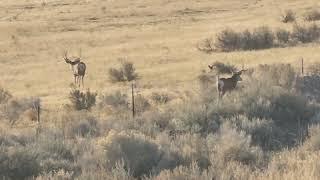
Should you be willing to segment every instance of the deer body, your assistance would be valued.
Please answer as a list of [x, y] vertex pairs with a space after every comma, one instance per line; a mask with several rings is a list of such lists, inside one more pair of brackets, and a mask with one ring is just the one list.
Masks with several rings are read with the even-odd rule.
[[219, 78], [218, 76], [217, 85], [217, 89], [219, 96], [220, 97], [221, 97], [228, 91], [230, 91], [236, 88], [237, 83], [242, 80], [240, 76], [242, 72], [240, 70], [240, 72], [233, 74], [233, 76], [229, 78]]
[[[229, 70], [232, 72], [232, 76], [229, 78], [219, 78], [219, 74], [218, 72], [217, 80], [217, 84], [216, 84], [219, 97], [220, 99], [227, 91], [231, 91], [235, 89], [237, 85], [238, 81], [242, 81], [241, 75], [242, 73], [243, 72], [247, 70], [242, 70], [238, 72], [234, 72], [233, 70]], [[214, 70], [215, 66], [216, 65], [208, 65], [208, 66], [211, 71]]]
[[71, 65], [71, 67], [74, 77], [74, 82], [76, 86], [77, 84], [80, 88], [80, 79], [82, 83], [83, 88], [84, 86], [84, 78], [86, 70], [86, 65], [85, 63], [80, 61], [80, 58], [78, 58], [72, 61], [66, 56], [68, 55], [65, 55], [64, 60], [65, 58], [65, 62]]

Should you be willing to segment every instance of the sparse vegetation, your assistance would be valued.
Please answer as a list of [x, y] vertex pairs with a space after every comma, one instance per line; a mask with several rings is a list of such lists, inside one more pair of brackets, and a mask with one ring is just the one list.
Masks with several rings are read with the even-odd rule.
[[304, 15], [304, 19], [307, 21], [316, 21], [320, 20], [320, 11], [315, 9], [312, 10], [308, 12]]
[[151, 98], [155, 103], [160, 104], [165, 104], [169, 102], [171, 98], [170, 97], [167, 93], [162, 92], [162, 93], [157, 92], [153, 92], [151, 96]]
[[136, 112], [141, 113], [151, 108], [151, 106], [148, 99], [147, 99], [143, 96], [139, 94], [139, 96], [138, 94], [135, 98], [135, 104]]
[[[49, 127], [44, 127], [36, 139], [32, 134], [26, 137], [14, 137], [5, 131], [0, 133], [1, 157], [19, 163], [11, 164], [9, 170], [6, 161], [0, 163], [0, 174], [7, 178], [21, 178], [36, 177], [44, 179], [48, 177], [70, 177], [79, 179], [94, 178], [114, 178], [135, 179], [141, 178], [158, 179], [165, 177], [189, 177], [193, 172], [197, 178], [218, 178], [223, 177], [227, 174], [231, 177], [259, 177], [269, 173], [274, 173], [279, 171], [269, 168], [280, 166], [274, 160], [279, 156], [273, 155], [276, 151], [285, 154], [288, 148], [308, 149], [312, 153], [318, 149], [318, 132], [316, 127], [319, 108], [316, 104], [312, 103], [302, 94], [295, 92], [296, 86], [296, 74], [292, 66], [286, 64], [259, 65], [246, 73], [244, 85], [234, 91], [227, 94], [218, 106], [216, 98], [204, 99], [201, 94], [179, 104], [168, 104], [160, 111], [149, 104], [149, 100], [140, 94], [136, 96], [136, 118], [126, 117], [126, 110], [119, 114], [113, 114], [102, 121], [99, 115], [105, 108], [96, 108], [94, 113], [87, 111], [67, 111], [58, 117], [53, 117], [53, 121], [60, 122], [63, 128], [49, 130]], [[101, 96], [100, 107], [109, 106], [118, 109], [128, 108], [127, 96], [118, 91], [114, 94]], [[78, 109], [90, 109], [95, 104], [93, 100], [89, 103], [81, 98], [95, 98], [98, 94], [90, 92], [84, 93], [74, 89], [71, 93], [80, 99], [73, 105], [80, 104]], [[207, 96], [215, 96], [205, 90], [212, 89], [213, 85], [209, 76], [199, 81], [205, 83], [207, 87], [202, 89]], [[153, 101], [161, 103], [167, 102], [167, 97], [157, 94]], [[226, 72], [232, 71], [235, 66], [216, 63]], [[308, 128], [311, 124], [315, 128], [311, 132], [311, 138], [308, 138]], [[240, 168], [241, 172], [230, 172], [236, 168]], [[260, 169], [266, 172], [261, 174]], [[99, 177], [96, 172], [101, 172]]]
[[70, 92], [69, 98], [71, 102], [74, 109], [77, 110], [90, 110], [96, 103], [96, 99], [97, 93], [93, 92], [90, 92], [89, 88], [86, 92], [81, 92], [80, 90], [73, 88]]
[[115, 109], [118, 110], [124, 109], [128, 109], [128, 106], [129, 104], [127, 95], [120, 92], [121, 91], [117, 91], [112, 94], [103, 95], [101, 98], [100, 107], [109, 106], [110, 106]]
[[[277, 17], [280, 8], [294, 9], [294, 14], [300, 15], [315, 7], [313, 2], [298, 0], [283, 0], [270, 3], [265, 0], [255, 2], [247, 1], [183, 1], [143, 0], [134, 2], [127, 0], [117, 1], [91, 0], [77, 1], [48, 1], [41, 7], [41, 1], [33, 4], [30, 0], [10, 1], [1, 1], [1, 11], [0, 76], [0, 82], [4, 89], [0, 89], [0, 179], [10, 180], [21, 179], [76, 179], [159, 180], [168, 179], [217, 180], [320, 179], [319, 167], [320, 153], [320, 80], [317, 62], [320, 57], [318, 52], [319, 28], [318, 22], [302, 22], [298, 15], [295, 23], [282, 24]], [[63, 65], [60, 50], [67, 49], [73, 54], [80, 47], [83, 51], [81, 58], [87, 63], [86, 88], [68, 90], [68, 85], [72, 80], [67, 67]], [[216, 83], [217, 77], [222, 78], [230, 77], [230, 73], [240, 70], [243, 64], [245, 70], [233, 91], [228, 91], [222, 99], [218, 99]], [[134, 91], [136, 115], [132, 114], [131, 90], [127, 82], [137, 80]], [[37, 119], [36, 107], [41, 104], [41, 122], [28, 121]], [[211, 54], [203, 54], [194, 48], [197, 39], [206, 39], [198, 44], [198, 49]], [[300, 74], [300, 58], [304, 59], [304, 75]], [[116, 67], [114, 57], [125, 56]], [[224, 33], [218, 34], [224, 27], [229, 27]], [[210, 72], [208, 64], [214, 67]], [[264, 50], [276, 47], [282, 48]], [[216, 38], [221, 38], [219, 43]]]
[[310, 26], [303, 26], [295, 24], [292, 32], [286, 30], [280, 29], [274, 32], [268, 27], [264, 26], [254, 29], [253, 31], [245, 30], [242, 32], [237, 32], [231, 29], [224, 30], [217, 34], [214, 44], [211, 40], [210, 47], [207, 47], [209, 43], [205, 43], [203, 47], [198, 49], [207, 53], [217, 51], [227, 52], [243, 50], [253, 50], [268, 49], [273, 47], [286, 46], [290, 46], [299, 43], [305, 43], [318, 42], [320, 35], [320, 29], [316, 23]]
[[284, 45], [289, 43], [291, 33], [290, 35], [290, 32], [284, 29], [280, 29], [276, 31], [276, 36], [279, 43], [280, 44], [284, 44]]
[[319, 40], [320, 36], [320, 28], [315, 24], [314, 24], [310, 26], [305, 26], [295, 25], [293, 29], [293, 32], [291, 33], [292, 39], [297, 41], [303, 43], [317, 42]]
[[110, 68], [109, 71], [109, 77], [112, 82], [120, 82], [129, 81], [129, 82], [137, 79], [138, 78], [138, 74], [135, 71], [135, 69], [133, 63], [125, 61], [123, 61], [121, 66], [120, 69]]
[[[8, 103], [0, 104], [0, 110], [2, 118], [9, 120], [9, 122], [13, 125], [19, 120], [33, 116], [33, 114], [29, 114], [26, 112], [35, 112], [36, 110], [35, 108], [39, 106], [40, 104], [40, 99], [38, 98], [20, 98], [22, 99], [14, 98], [9, 98], [11, 99], [6, 102]], [[26, 115], [29, 117], [24, 117], [24, 115]], [[33, 120], [35, 119], [30, 119]]]
[[286, 10], [284, 14], [281, 16], [281, 20], [283, 23], [287, 23], [294, 22], [296, 18], [295, 15], [295, 13], [291, 10]]
[[8, 101], [12, 96], [9, 92], [2, 88], [0, 88], [0, 104], [3, 104], [8, 102]]
[[228, 52], [238, 50], [248, 50], [263, 49], [270, 48], [274, 46], [274, 35], [272, 31], [267, 27], [263, 26], [255, 29], [251, 33], [249, 30], [245, 30], [243, 33], [239, 33], [229, 29], [223, 31], [217, 35], [215, 46], [219, 50]]

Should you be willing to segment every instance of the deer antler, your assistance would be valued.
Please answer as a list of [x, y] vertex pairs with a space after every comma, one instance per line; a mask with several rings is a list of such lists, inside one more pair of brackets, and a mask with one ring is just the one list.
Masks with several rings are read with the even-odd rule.
[[64, 58], [68, 59], [67, 56], [68, 56], [68, 52], [66, 51], [64, 51]]
[[82, 57], [82, 50], [83, 49], [79, 48], [79, 59], [83, 58]]
[[65, 62], [70, 64], [73, 63], [69, 60], [68, 55], [68, 51], [64, 51], [64, 58]]
[[246, 72], [247, 70], [248, 69], [243, 69], [241, 70], [235, 73], [239, 74], [242, 74], [242, 72]]

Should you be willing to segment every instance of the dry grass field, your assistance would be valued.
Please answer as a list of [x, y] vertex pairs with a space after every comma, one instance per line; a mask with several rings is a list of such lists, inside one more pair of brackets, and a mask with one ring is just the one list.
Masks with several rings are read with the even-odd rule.
[[[320, 1], [316, 0], [37, 0], [0, 0], [0, 179], [159, 179], [245, 180], [250, 179], [319, 179], [320, 139], [320, 50], [320, 21], [307, 21], [304, 17], [306, 13], [320, 8]], [[268, 27], [273, 32], [282, 29], [293, 32], [295, 27], [307, 27], [316, 26], [313, 32], [316, 36], [311, 43], [291, 42], [284, 46], [273, 46], [267, 49], [205, 52], [199, 50], [199, 44], [210, 38], [217, 40], [218, 34], [227, 29], [239, 32], [252, 31], [263, 26]], [[219, 62], [234, 66], [240, 70], [243, 66], [249, 70], [243, 74], [243, 80], [234, 91], [226, 94], [221, 101], [216, 98], [215, 75], [209, 73], [208, 64]], [[138, 76], [136, 82], [136, 117], [131, 117], [131, 82], [111, 82], [110, 77], [110, 68], [118, 68], [123, 60], [132, 62]], [[66, 50], [69, 56], [80, 57], [87, 66], [84, 89], [71, 89], [74, 81], [70, 66], [65, 63], [64, 56]], [[288, 10], [292, 10], [296, 18], [295, 22], [283, 23], [280, 17]], [[307, 74], [313, 66], [313, 75], [300, 77], [300, 61], [303, 57]], [[36, 105], [41, 104], [41, 123], [37, 123]]]
[[[308, 62], [319, 60], [318, 45], [311, 44], [290, 48], [284, 48], [247, 52], [217, 53], [206, 54], [197, 50], [196, 46], [203, 39], [215, 36], [215, 34], [227, 27], [239, 30], [265, 25], [275, 29], [279, 27], [291, 29], [293, 25], [281, 23], [279, 19], [281, 14], [287, 9], [291, 9], [299, 15], [303, 14], [306, 10], [318, 6], [319, 2], [315, 0], [287, 0], [283, 1], [267, 0], [243, 0], [239, 1], [209, 0], [188, 1], [182, 0], [175, 1], [167, 0], [138, 1], [90, 0], [70, 0], [66, 1], [52, 0], [27, 0], [15, 1], [3, 0], [1, 4], [0, 19], [1, 38], [0, 49], [1, 76], [0, 83], [17, 96], [40, 96], [45, 104], [54, 105], [66, 103], [70, 83], [74, 82], [69, 67], [63, 61], [63, 54], [67, 49], [69, 54], [77, 56], [80, 48], [83, 59], [88, 65], [88, 72], [86, 78], [86, 87], [101, 92], [112, 90], [126, 87], [112, 84], [108, 80], [107, 69], [118, 64], [118, 58], [125, 58], [134, 63], [138, 72], [142, 77], [138, 84], [146, 91], [154, 89], [166, 89], [180, 91], [192, 89], [197, 75], [211, 63], [215, 61], [224, 61], [239, 65], [253, 66], [262, 63], [287, 62], [294, 64], [302, 57]], [[303, 23], [302, 18], [297, 21]]]

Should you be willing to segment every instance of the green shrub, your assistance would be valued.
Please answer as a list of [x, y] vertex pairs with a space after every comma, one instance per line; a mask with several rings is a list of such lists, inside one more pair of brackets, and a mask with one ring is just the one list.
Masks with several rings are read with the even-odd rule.
[[306, 27], [298, 25], [295, 25], [291, 34], [292, 39], [293, 39], [299, 42], [304, 43], [308, 43], [318, 41], [320, 36], [320, 29], [315, 23], [314, 25]]
[[220, 50], [228, 52], [232, 51], [239, 50], [241, 46], [240, 43], [241, 39], [240, 34], [230, 29], [226, 29], [222, 31], [216, 36], [215, 48], [220, 49]]
[[113, 82], [124, 82], [125, 80], [124, 74], [122, 70], [121, 69], [119, 70], [114, 68], [110, 68], [109, 71], [109, 77], [112, 83]]
[[41, 172], [41, 168], [40, 163], [37, 158], [38, 153], [30, 148], [19, 147], [11, 148], [0, 147], [0, 177], [4, 178], [5, 179], [25, 179], [30, 178], [36, 176]]
[[[202, 102], [194, 102], [192, 103], [188, 103], [181, 106], [179, 106], [179, 110], [177, 111], [175, 116], [172, 120], [172, 124], [175, 126], [175, 130], [185, 132], [207, 134], [210, 132], [215, 132], [219, 128], [218, 121], [219, 118], [215, 116], [214, 115], [210, 116], [210, 109], [205, 106], [206, 105], [200, 104]], [[215, 107], [211, 107], [209, 108], [213, 108]]]
[[318, 73], [318, 68], [319, 68], [317, 64], [314, 64], [314, 67], [310, 70], [312, 74], [308, 76], [306, 76], [298, 77], [295, 85], [295, 89], [305, 97], [311, 101], [318, 102], [320, 102], [320, 76], [316, 73]]
[[70, 92], [69, 98], [71, 102], [74, 109], [77, 110], [91, 110], [91, 109], [96, 103], [96, 99], [97, 93], [90, 92], [89, 88], [86, 92], [81, 92], [80, 90], [76, 89], [72, 89]]
[[282, 44], [287, 44], [289, 42], [291, 33], [288, 31], [284, 29], [278, 29], [276, 32], [276, 36], [279, 43]]
[[73, 153], [73, 146], [76, 144], [73, 144], [64, 139], [63, 135], [59, 133], [48, 131], [50, 132], [41, 133], [35, 143], [29, 146], [37, 152], [37, 158], [40, 163], [42, 173], [57, 172], [63, 169], [63, 171], [73, 173], [74, 175], [80, 173], [80, 167], [75, 164], [76, 158]]
[[262, 27], [256, 28], [253, 32], [252, 37], [253, 35], [253, 39], [254, 49], [265, 49], [270, 48], [274, 46], [274, 35], [273, 33], [268, 27], [264, 26]]
[[267, 27], [266, 26], [262, 26], [253, 30], [253, 32], [248, 31], [250, 30], [245, 30], [243, 33], [234, 31], [229, 29], [224, 30], [220, 33], [217, 36], [215, 45], [217, 49], [228, 52], [238, 50], [246, 50], [265, 49], [270, 48], [274, 46], [275, 45], [274, 40], [274, 35], [272, 31]]
[[123, 62], [122, 66], [123, 72], [123, 74], [125, 78], [127, 81], [131, 81], [136, 80], [138, 76], [136, 72], [135, 73], [135, 69], [134, 66], [132, 62]]
[[285, 133], [280, 128], [276, 126], [272, 119], [267, 120], [267, 119], [252, 118], [252, 119], [247, 118], [246, 116], [240, 115], [241, 116], [236, 116], [225, 120], [224, 123], [230, 123], [229, 126], [231, 126], [235, 128], [239, 131], [243, 131], [244, 132], [248, 135], [250, 135], [251, 139], [253, 145], [260, 147], [264, 150], [277, 150], [281, 149], [283, 144], [281, 143], [286, 141], [285, 137]]
[[123, 61], [121, 67], [119, 69], [111, 68], [109, 70], [109, 77], [112, 83], [113, 82], [122, 82], [127, 81], [129, 82], [137, 79], [138, 78], [138, 74], [135, 71], [135, 70], [134, 66], [132, 62]]
[[104, 144], [103, 144], [105, 152], [106, 162], [105, 166], [109, 169], [114, 168], [117, 162], [123, 160], [126, 171], [130, 170], [134, 177], [138, 177], [149, 174], [151, 172], [152, 168], [156, 166], [161, 157], [161, 153], [157, 144], [149, 140], [144, 136], [140, 134], [133, 133], [117, 132], [111, 131], [108, 135]]
[[83, 137], [94, 137], [99, 135], [100, 133], [100, 129], [99, 125], [97, 121], [94, 117], [86, 116], [88, 117], [78, 117], [80, 118], [75, 121], [70, 122], [72, 123], [66, 123], [69, 124], [69, 132], [68, 130], [69, 136], [74, 137], [78, 136]]
[[208, 144], [208, 148], [212, 151], [212, 155], [215, 162], [211, 162], [219, 166], [223, 167], [231, 161], [236, 161], [246, 165], [249, 165], [254, 167], [258, 167], [262, 165], [264, 156], [262, 150], [257, 146], [251, 146], [251, 138], [242, 131], [238, 131], [227, 124], [223, 124], [218, 133], [214, 135], [207, 138]]

